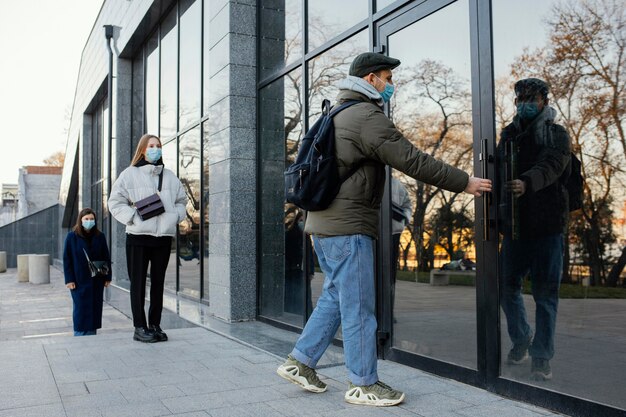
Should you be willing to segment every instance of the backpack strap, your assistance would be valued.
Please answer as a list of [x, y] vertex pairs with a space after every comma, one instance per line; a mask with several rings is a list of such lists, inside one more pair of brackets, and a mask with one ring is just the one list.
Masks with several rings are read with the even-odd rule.
[[330, 103], [329, 101], [325, 99], [322, 104], [322, 111], [324, 114], [328, 114], [331, 118], [335, 116], [336, 114], [349, 107], [356, 104], [360, 103], [360, 101], [354, 100], [348, 101], [343, 103], [335, 108], [334, 107], [331, 111], [329, 107], [325, 109], [324, 106], [325, 104], [329, 105]]
[[[335, 116], [336, 114], [349, 107], [356, 104], [360, 103], [362, 101], [354, 100], [350, 100], [352, 101], [347, 101], [338, 106], [328, 113], [331, 118]], [[361, 161], [350, 169], [347, 176], [341, 179], [341, 183], [345, 182], [349, 178], [363, 165], [363, 162]], [[322, 111], [325, 112], [324, 105], [327, 101], [329, 106], [330, 102], [328, 100], [324, 100], [322, 104]]]

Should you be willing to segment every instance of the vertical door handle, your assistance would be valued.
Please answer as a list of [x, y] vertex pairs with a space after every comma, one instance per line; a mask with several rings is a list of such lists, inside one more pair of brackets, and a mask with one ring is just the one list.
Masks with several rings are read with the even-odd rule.
[[[482, 199], [483, 207], [483, 241], [488, 241], [490, 238], [490, 227], [491, 223], [489, 210], [491, 195], [490, 193], [483, 193]], [[488, 163], [493, 159], [487, 154], [488, 144], [488, 139], [482, 139], [481, 142], [481, 149], [479, 157], [481, 164], [482, 178], [488, 178]]]

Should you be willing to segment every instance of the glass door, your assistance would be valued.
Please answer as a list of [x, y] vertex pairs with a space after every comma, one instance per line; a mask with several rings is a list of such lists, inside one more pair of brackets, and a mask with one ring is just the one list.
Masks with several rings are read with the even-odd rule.
[[[382, 272], [385, 299], [382, 317], [389, 330], [387, 355], [415, 355], [449, 363], [473, 370], [477, 369], [477, 348], [476, 279], [476, 263], [474, 198], [466, 194], [451, 193], [416, 180], [392, 168], [389, 173], [383, 229], [385, 235], [381, 241], [387, 271]], [[399, 59], [403, 63], [392, 73], [396, 90], [388, 106], [389, 116], [406, 138], [420, 150], [463, 170], [471, 175], [473, 171], [473, 154], [471, 59], [468, 0], [460, 0], [446, 5], [442, 1], [419, 7], [380, 27], [381, 42], [389, 56]]]
[[[513, 0], [492, 1], [494, 47], [495, 111], [498, 148], [497, 169], [500, 174], [499, 200], [501, 363], [501, 375], [503, 379], [607, 405], [622, 410], [626, 409], [624, 378], [626, 374], [626, 280], [624, 268], [626, 261], [626, 200], [625, 196], [626, 174], [623, 168], [626, 160], [624, 55], [626, 48], [626, 0], [568, 2], [536, 0], [521, 3]], [[581, 187], [575, 187], [578, 169], [572, 162], [572, 153], [580, 161]], [[614, 415], [605, 410], [592, 415]]]

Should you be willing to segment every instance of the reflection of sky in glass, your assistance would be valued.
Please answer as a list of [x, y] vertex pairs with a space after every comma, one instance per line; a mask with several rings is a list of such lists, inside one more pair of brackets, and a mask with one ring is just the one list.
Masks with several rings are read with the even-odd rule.
[[285, 46], [286, 50], [285, 53], [287, 64], [302, 56], [302, 2], [299, 0], [285, 0], [285, 7], [286, 20], [285, 25], [285, 38], [287, 42]]
[[[388, 42], [389, 55], [401, 60], [402, 64], [395, 71], [395, 77], [397, 82], [411, 81], [408, 74], [414, 67], [425, 60], [434, 61], [442, 65], [443, 69], [449, 68], [453, 71], [447, 81], [457, 80], [463, 88], [469, 92], [471, 69], [469, 32], [468, 5], [466, 0], [461, 0], [391, 35]], [[396, 96], [398, 100], [404, 99], [400, 110], [404, 112], [439, 112], [439, 106], [432, 101], [415, 97], [407, 99], [406, 95], [415, 94], [415, 87], [422, 87], [411, 82], [409, 85], [400, 85]], [[454, 32], [449, 31], [445, 36], [440, 36], [443, 27], [457, 28]], [[448, 100], [446, 105], [460, 106], [468, 103], [454, 103], [455, 100]], [[439, 77], [443, 78], [443, 73], [439, 73]]]
[[309, 1], [309, 23], [308, 27], [309, 35], [309, 46], [308, 50], [310, 51], [320, 46], [335, 36], [368, 17], [368, 0], [352, 0], [348, 1], [326, 0], [316, 0], [314, 1]]
[[[428, 59], [443, 62], [458, 74], [470, 74], [471, 65], [469, 58], [469, 28], [468, 7], [467, 0], [462, 0], [454, 3], [438, 12], [428, 16], [393, 36], [394, 42], [389, 44], [389, 55], [393, 57], [411, 57], [411, 62], [403, 62], [403, 65], [411, 65], [423, 59]], [[441, 29], [445, 27], [445, 34]]]
[[173, 9], [165, 20], [161, 27], [161, 87], [160, 91], [161, 93], [160, 110], [161, 114], [160, 121], [160, 137], [165, 138], [175, 134], [177, 126], [177, 81], [178, 39], [176, 27], [176, 9]]
[[550, 16], [549, 12], [555, 1], [551, 0], [499, 0], [492, 2], [494, 43], [494, 69], [496, 78], [507, 74], [515, 57], [520, 55], [525, 47], [534, 48], [543, 46], [547, 40], [547, 28], [543, 20]]
[[190, 7], [180, 18], [180, 68], [179, 119], [179, 125], [181, 129], [200, 117], [201, 69], [201, 43], [201, 10], [199, 2], [195, 2]]

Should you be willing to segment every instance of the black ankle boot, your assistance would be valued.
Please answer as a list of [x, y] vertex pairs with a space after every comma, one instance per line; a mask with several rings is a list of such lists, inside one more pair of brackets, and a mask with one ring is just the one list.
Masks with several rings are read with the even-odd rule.
[[152, 324], [151, 329], [154, 333], [156, 337], [159, 342], [168, 340], [168, 337], [166, 333], [161, 329], [159, 325], [153, 325]]
[[136, 327], [134, 333], [133, 340], [142, 342], [147, 343], [153, 343], [158, 341], [154, 331], [151, 330], [145, 327]]

